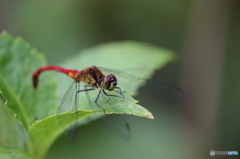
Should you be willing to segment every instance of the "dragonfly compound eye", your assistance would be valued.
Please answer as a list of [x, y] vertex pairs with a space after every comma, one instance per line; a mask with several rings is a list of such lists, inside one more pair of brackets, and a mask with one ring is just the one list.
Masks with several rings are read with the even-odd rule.
[[107, 90], [111, 91], [115, 89], [113, 88], [115, 88], [117, 84], [117, 80], [115, 76], [111, 74], [109, 74], [109, 75], [104, 77], [104, 86]]

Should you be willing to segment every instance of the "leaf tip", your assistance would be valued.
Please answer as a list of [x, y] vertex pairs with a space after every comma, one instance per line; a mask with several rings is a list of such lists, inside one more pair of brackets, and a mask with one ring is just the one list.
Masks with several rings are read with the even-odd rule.
[[154, 117], [150, 112], [150, 114], [143, 116], [149, 119], [154, 119]]

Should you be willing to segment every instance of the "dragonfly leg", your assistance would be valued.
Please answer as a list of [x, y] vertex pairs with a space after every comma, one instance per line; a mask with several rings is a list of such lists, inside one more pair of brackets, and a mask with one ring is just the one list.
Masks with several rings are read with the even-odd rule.
[[95, 89], [93, 88], [89, 89], [86, 89], [77, 91], [77, 93], [83, 92], [87, 91], [85, 92], [90, 91]]
[[122, 97], [125, 98], [125, 96], [123, 95], [120, 87], [115, 87], [115, 89], [119, 89], [120, 95], [124, 96]]
[[[121, 91], [120, 92], [121, 95], [123, 96], [118, 96], [118, 95], [109, 95], [109, 94], [107, 94], [104, 90], [102, 90], [103, 92], [106, 96], [113, 96], [113, 97], [124, 98], [125, 96], [121, 94]], [[116, 88], [116, 87], [115, 87]], [[121, 90], [121, 89], [120, 90]]]
[[104, 114], [106, 114], [105, 111], [105, 109], [97, 103], [98, 100], [101, 93], [101, 89], [98, 94], [96, 99], [95, 100], [95, 104], [104, 111]]

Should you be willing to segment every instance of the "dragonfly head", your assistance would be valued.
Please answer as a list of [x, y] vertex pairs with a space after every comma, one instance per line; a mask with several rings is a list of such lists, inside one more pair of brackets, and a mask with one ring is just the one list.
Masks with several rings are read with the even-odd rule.
[[110, 75], [105, 76], [103, 80], [103, 84], [104, 88], [110, 91], [114, 90], [114, 88], [115, 88], [117, 84], [117, 80], [115, 76], [111, 74], [108, 74]]

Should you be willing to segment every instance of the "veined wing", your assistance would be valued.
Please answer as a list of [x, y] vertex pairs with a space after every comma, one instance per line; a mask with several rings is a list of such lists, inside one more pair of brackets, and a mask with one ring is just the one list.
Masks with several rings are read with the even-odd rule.
[[72, 113], [79, 109], [78, 102], [79, 104], [78, 98], [79, 100], [79, 96], [77, 92], [79, 90], [80, 86], [80, 82], [76, 82], [74, 81], [70, 86], [63, 98], [61, 103], [58, 109], [57, 114], [61, 114], [65, 113], [70, 112], [70, 113], [64, 116], [57, 116], [57, 118], [60, 124], [63, 128], [68, 139], [71, 144], [73, 143], [76, 137], [77, 131], [77, 122], [78, 118], [77, 113]]
[[106, 127], [108, 127], [111, 131], [122, 139], [126, 141], [129, 141], [131, 138], [131, 134], [130, 127], [127, 120], [126, 119], [123, 114], [108, 114], [110, 115], [105, 115], [104, 117], [100, 119]]
[[161, 82], [143, 79], [133, 75], [117, 70], [103, 67], [98, 67], [105, 75], [110, 74], [111, 74], [115, 75], [118, 81], [118, 86], [122, 88], [122, 90], [133, 91], [131, 92], [136, 93], [139, 86], [142, 86], [146, 91], [147, 89], [148, 94], [156, 96], [160, 99], [167, 100], [167, 101], [172, 100], [179, 100], [183, 99], [185, 95], [182, 89], [179, 88], [173, 85], [168, 84]]

